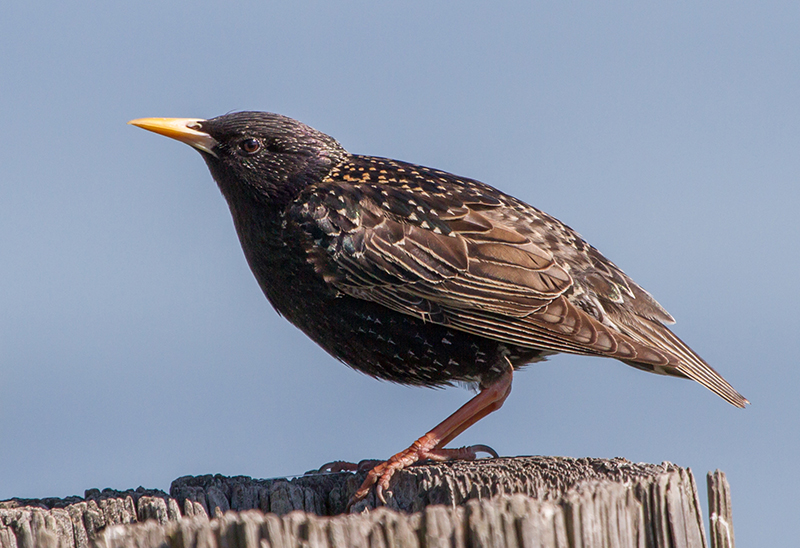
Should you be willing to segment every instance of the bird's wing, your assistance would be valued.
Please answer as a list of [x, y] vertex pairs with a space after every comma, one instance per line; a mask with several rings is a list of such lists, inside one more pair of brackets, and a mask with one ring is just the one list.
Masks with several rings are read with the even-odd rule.
[[365, 170], [351, 171], [308, 188], [286, 212], [288, 222], [294, 223], [306, 237], [307, 258], [320, 275], [344, 294], [378, 303], [402, 313], [510, 344], [562, 352], [610, 356], [650, 371], [695, 379], [733, 404], [741, 407], [746, 400], [661, 323], [674, 321], [654, 299], [568, 227], [537, 210], [483, 184], [415, 166], [416, 171], [377, 182]]
[[343, 293], [379, 303], [400, 312], [509, 343], [564, 352], [607, 355], [623, 359], [636, 359], [660, 365], [668, 364], [670, 359], [623, 336], [575, 305], [564, 295], [573, 291], [573, 280], [566, 265], [559, 263], [551, 252], [514, 227], [514, 223], [495, 214], [504, 205], [499, 194], [488, 187], [448, 186], [444, 194], [418, 186], [343, 180], [339, 179], [310, 188], [287, 212], [288, 220], [298, 224], [306, 235], [309, 260], [319, 273]]

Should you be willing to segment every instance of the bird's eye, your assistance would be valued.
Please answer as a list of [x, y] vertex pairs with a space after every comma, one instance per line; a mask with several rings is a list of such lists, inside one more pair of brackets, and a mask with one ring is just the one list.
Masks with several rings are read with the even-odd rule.
[[261, 147], [260, 141], [254, 138], [248, 138], [241, 141], [240, 146], [241, 150], [247, 154], [253, 154], [259, 151]]

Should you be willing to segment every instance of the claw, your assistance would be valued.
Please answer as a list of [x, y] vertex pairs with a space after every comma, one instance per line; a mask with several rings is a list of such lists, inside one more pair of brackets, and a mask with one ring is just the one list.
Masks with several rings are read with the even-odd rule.
[[332, 461], [321, 466], [318, 470], [307, 471], [305, 475], [310, 475], [324, 473], [328, 472], [333, 473], [348, 471], [352, 472], [361, 470], [359, 469], [360, 464], [351, 463], [346, 461]]
[[482, 445], [474, 445], [469, 448], [476, 452], [481, 452], [489, 454], [494, 459], [500, 458], [499, 454], [492, 448], [489, 446], [480, 444]]
[[379, 465], [384, 463], [384, 461], [375, 459], [365, 459], [358, 462], [356, 471], [360, 472], [363, 471], [370, 471]]
[[369, 474], [365, 481], [357, 491], [352, 496], [348, 502], [345, 509], [345, 513], [349, 513], [354, 505], [363, 500], [367, 497], [374, 482], [374, 480], [369, 484], [371, 477]]
[[379, 500], [383, 505], [387, 504], [386, 500], [383, 494], [383, 486], [379, 482], [376, 487], [376, 495]]

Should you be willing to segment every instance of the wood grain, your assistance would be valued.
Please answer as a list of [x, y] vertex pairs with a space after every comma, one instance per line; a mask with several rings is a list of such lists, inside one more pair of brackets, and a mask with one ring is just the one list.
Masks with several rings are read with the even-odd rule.
[[[350, 495], [358, 488], [364, 474], [340, 473], [260, 480], [244, 477], [204, 476], [179, 478], [172, 483], [169, 494], [156, 490], [88, 490], [84, 497], [32, 500], [14, 499], [0, 503], [0, 547], [211, 547], [354, 546], [375, 547], [482, 546], [585, 547], [707, 547], [695, 480], [690, 471], [666, 462], [660, 465], [632, 463], [623, 459], [576, 459], [560, 457], [519, 457], [415, 466], [396, 475], [387, 507], [376, 507], [372, 498], [360, 503], [349, 516], [341, 514]], [[730, 498], [717, 489], [710, 499], [717, 516], [730, 515]], [[712, 548], [732, 546], [732, 526], [729, 545], [712, 539]]]

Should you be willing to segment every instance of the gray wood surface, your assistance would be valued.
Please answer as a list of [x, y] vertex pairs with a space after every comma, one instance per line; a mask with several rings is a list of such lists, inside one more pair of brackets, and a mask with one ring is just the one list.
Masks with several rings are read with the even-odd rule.
[[709, 507], [710, 539], [711, 548], [735, 548], [730, 487], [724, 472], [717, 470], [707, 474], [707, 480]]
[[[14, 499], [0, 503], [0, 547], [203, 547], [361, 546], [368, 547], [486, 546], [577, 547], [707, 547], [695, 481], [690, 471], [668, 463], [659, 465], [632, 463], [622, 459], [576, 459], [556, 457], [519, 457], [415, 466], [396, 475], [387, 507], [376, 507], [372, 498], [359, 504], [350, 515], [342, 514], [347, 501], [365, 475], [344, 473], [261, 480], [244, 477], [203, 476], [179, 478], [172, 483], [169, 494], [155, 490], [88, 490], [84, 497], [32, 500]], [[729, 517], [730, 498], [724, 498]]]

